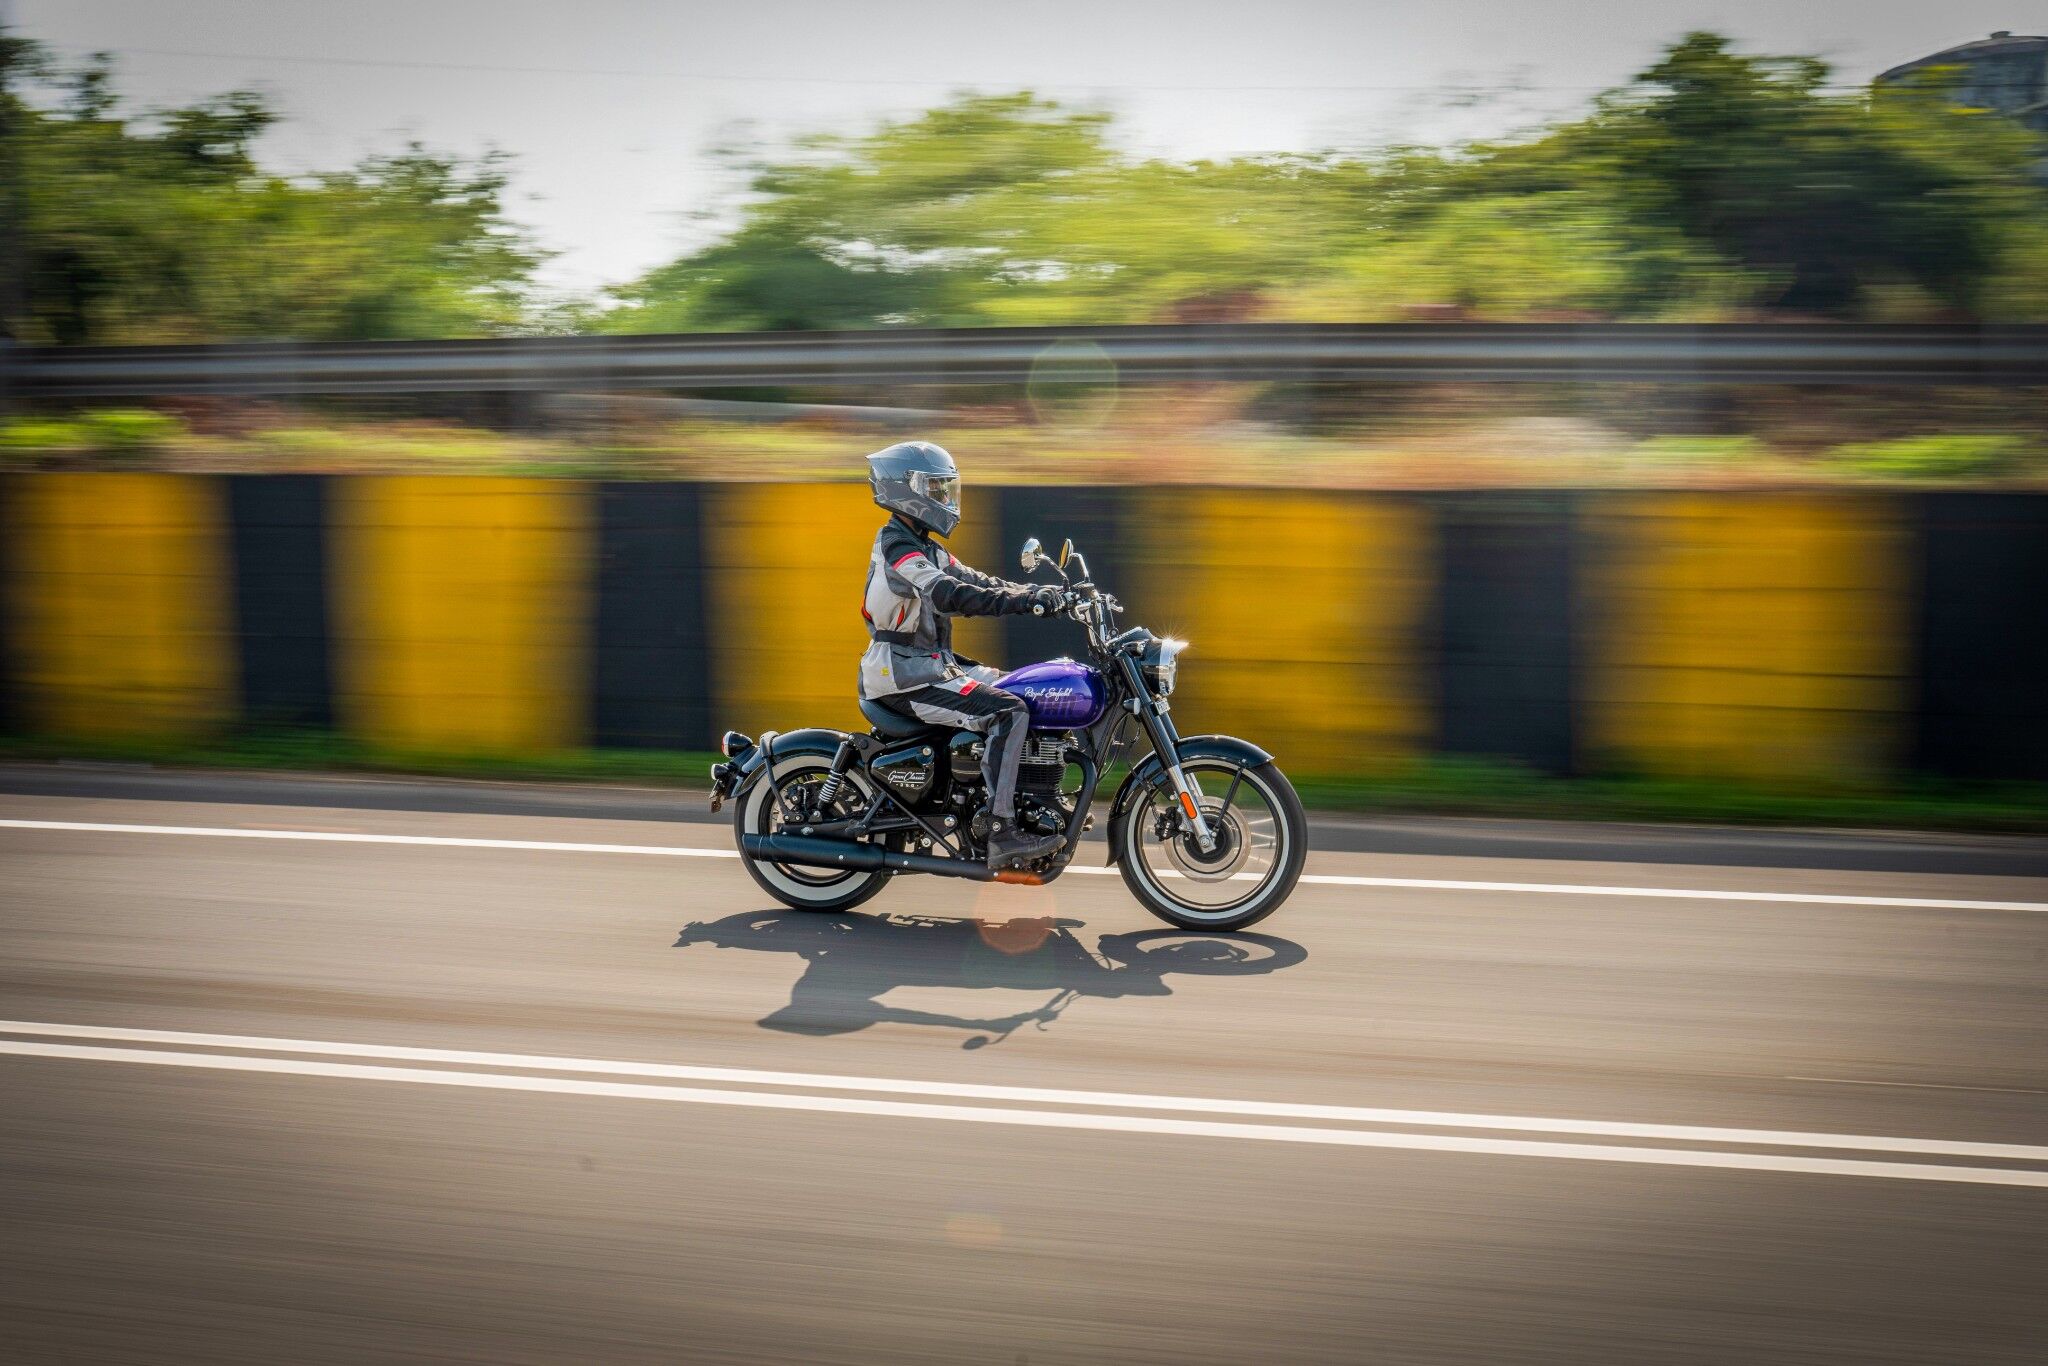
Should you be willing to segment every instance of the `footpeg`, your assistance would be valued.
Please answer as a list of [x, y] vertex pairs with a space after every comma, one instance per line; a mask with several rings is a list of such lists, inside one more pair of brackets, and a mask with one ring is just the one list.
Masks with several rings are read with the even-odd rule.
[[999, 821], [992, 827], [987, 844], [987, 866], [992, 870], [1002, 870], [1039, 859], [1055, 851], [1062, 842], [1057, 834], [1040, 834], [1021, 829], [1009, 821]]

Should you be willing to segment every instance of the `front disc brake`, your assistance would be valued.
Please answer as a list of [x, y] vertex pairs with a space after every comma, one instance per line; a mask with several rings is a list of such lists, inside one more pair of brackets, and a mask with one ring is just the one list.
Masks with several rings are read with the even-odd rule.
[[1205, 797], [1200, 804], [1214, 840], [1213, 850], [1203, 853], [1192, 829], [1180, 829], [1178, 821], [1171, 836], [1161, 837], [1168, 860], [1181, 875], [1193, 881], [1220, 882], [1236, 876], [1249, 861], [1251, 848], [1236, 810], [1225, 812], [1219, 799]]

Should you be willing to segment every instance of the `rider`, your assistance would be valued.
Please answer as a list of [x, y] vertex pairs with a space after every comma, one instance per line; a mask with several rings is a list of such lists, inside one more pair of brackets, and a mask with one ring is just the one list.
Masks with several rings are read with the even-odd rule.
[[1061, 838], [1020, 828], [1016, 806], [1017, 774], [1029, 727], [1024, 700], [994, 685], [1001, 672], [952, 651], [951, 617], [1049, 613], [1064, 605], [1062, 589], [1013, 583], [970, 569], [931, 538], [949, 536], [960, 520], [960, 481], [953, 457], [935, 443], [914, 441], [895, 444], [868, 456], [874, 501], [892, 514], [879, 531], [872, 551], [862, 610], [872, 640], [860, 666], [860, 696], [923, 722], [985, 733], [982, 766], [990, 797], [989, 867], [998, 868], [1040, 857], [1058, 847]]

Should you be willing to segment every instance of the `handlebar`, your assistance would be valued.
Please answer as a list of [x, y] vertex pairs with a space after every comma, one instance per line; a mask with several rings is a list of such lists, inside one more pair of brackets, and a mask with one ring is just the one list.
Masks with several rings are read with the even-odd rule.
[[[1088, 629], [1092, 640], [1099, 646], [1107, 642], [1109, 619], [1124, 612], [1124, 607], [1114, 596], [1100, 590], [1090, 577], [1086, 561], [1068, 542], [1055, 567], [1064, 582], [1061, 589], [1064, 599], [1058, 607], [1050, 610], [1035, 604], [1032, 609], [1034, 616], [1059, 615], [1075, 621]], [[1024, 566], [1027, 572], [1052, 561], [1041, 554], [1038, 541], [1034, 538], [1025, 545]], [[1066, 567], [1070, 559], [1081, 575], [1078, 581], [1067, 581]]]
[[[1075, 594], [1063, 614], [1087, 628], [1099, 641], [1107, 636], [1108, 623], [1113, 615], [1122, 614], [1125, 609], [1111, 594], [1095, 591], [1088, 595]], [[1086, 585], [1091, 591], [1094, 585]]]
[[[1053, 609], [1051, 615], [1064, 616], [1083, 624], [1088, 624], [1098, 612], [1122, 613], [1125, 609], [1112, 596], [1105, 594], [1086, 595], [1073, 590], [1065, 590], [1061, 604]], [[1033, 615], [1047, 615], [1047, 610], [1042, 606], [1033, 604]]]

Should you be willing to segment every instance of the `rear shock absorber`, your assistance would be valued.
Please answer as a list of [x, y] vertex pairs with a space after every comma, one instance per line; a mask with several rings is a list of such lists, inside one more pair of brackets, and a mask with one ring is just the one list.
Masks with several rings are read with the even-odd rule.
[[853, 757], [853, 748], [850, 740], [843, 740], [835, 754], [828, 775], [819, 785], [815, 798], [814, 815], [820, 817], [828, 810], [843, 784], [844, 774]]

